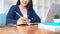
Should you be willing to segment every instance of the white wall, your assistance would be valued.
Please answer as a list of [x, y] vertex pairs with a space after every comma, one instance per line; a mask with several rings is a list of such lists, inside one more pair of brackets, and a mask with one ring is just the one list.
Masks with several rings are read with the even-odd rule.
[[4, 10], [6, 14], [7, 14], [9, 10], [12, 5], [15, 5], [17, 0], [4, 0]]
[[3, 0], [0, 0], [0, 13], [4, 13], [3, 10]]

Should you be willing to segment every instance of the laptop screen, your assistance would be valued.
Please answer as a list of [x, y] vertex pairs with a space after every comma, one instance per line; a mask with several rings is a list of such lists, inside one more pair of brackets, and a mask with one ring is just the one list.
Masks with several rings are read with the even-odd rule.
[[60, 16], [60, 4], [53, 3], [51, 6], [51, 7], [47, 15], [45, 22], [53, 22], [53, 20], [56, 14]]

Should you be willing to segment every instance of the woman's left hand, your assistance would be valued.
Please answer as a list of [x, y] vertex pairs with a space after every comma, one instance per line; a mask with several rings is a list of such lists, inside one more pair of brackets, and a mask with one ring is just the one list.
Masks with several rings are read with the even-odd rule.
[[26, 23], [30, 23], [31, 20], [29, 18], [27, 21], [26, 19]]

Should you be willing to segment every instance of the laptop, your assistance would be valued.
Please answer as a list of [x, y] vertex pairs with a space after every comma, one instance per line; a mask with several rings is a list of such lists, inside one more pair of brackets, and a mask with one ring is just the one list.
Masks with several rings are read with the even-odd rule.
[[47, 15], [45, 22], [53, 22], [54, 16], [56, 14], [58, 14], [60, 17], [60, 4], [54, 3], [51, 5], [51, 7]]

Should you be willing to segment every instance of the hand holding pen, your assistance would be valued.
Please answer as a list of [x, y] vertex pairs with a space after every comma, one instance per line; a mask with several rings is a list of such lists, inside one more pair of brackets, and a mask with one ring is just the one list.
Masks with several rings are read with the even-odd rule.
[[27, 18], [23, 17], [17, 12], [15, 13], [20, 17], [17, 22], [17, 24], [29, 24], [31, 20]]
[[25, 24], [30, 23], [29, 19], [28, 19], [24, 17], [20, 17], [17, 22], [17, 24]]

